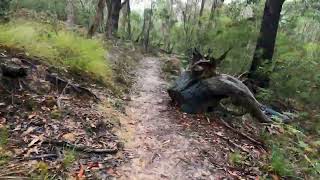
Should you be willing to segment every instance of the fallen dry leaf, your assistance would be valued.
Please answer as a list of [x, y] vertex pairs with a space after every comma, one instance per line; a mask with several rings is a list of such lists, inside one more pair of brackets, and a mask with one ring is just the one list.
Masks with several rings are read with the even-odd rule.
[[119, 173], [112, 168], [109, 168], [106, 170], [107, 174], [108, 174], [114, 177], [118, 177], [121, 175]]
[[85, 173], [83, 165], [80, 165], [80, 169], [76, 176], [76, 180], [84, 180], [85, 178]]
[[22, 133], [22, 136], [25, 136], [29, 134], [37, 128], [35, 127], [29, 127], [27, 130]]
[[76, 136], [72, 133], [66, 133], [68, 134], [64, 134], [62, 137], [63, 139], [68, 141], [72, 142], [76, 141]]
[[31, 147], [32, 146], [40, 140], [40, 138], [38, 137], [34, 138], [28, 145], [28, 147]]
[[36, 115], [35, 111], [34, 113], [30, 114], [28, 117], [28, 119], [31, 119], [35, 117]]

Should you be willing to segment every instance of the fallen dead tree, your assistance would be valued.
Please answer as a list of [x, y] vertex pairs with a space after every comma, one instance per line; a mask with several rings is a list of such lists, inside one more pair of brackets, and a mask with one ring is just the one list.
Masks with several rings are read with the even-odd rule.
[[220, 103], [221, 99], [230, 98], [232, 103], [232, 104], [243, 107], [250, 114], [261, 122], [264, 123], [271, 122], [270, 118], [264, 114], [265, 106], [258, 102], [246, 85], [242, 83], [242, 81], [230, 75], [224, 74], [219, 74], [216, 70], [217, 65], [225, 58], [230, 49], [217, 59], [209, 56], [204, 56], [196, 50], [193, 52], [193, 56], [188, 69], [180, 75], [180, 76], [168, 90], [169, 95], [176, 104], [181, 107], [182, 111], [189, 113], [200, 113], [223, 108]]

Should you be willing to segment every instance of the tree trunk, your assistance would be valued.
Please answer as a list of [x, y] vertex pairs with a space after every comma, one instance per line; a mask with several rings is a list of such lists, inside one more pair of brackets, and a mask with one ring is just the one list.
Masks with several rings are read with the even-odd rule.
[[211, 23], [213, 21], [215, 9], [217, 8], [217, 0], [213, 0], [211, 7], [209, 18], [209, 23]]
[[205, 4], [205, 0], [202, 0], [201, 3], [200, 11], [199, 15], [199, 19], [198, 23], [199, 25], [199, 29], [201, 26], [201, 19], [203, 15], [203, 12]]
[[75, 4], [74, 0], [67, 0], [67, 4], [66, 9], [67, 19], [66, 24], [67, 22], [67, 27], [71, 29], [74, 26], [75, 22]]
[[91, 38], [97, 30], [99, 26], [103, 19], [104, 14], [103, 12], [106, 5], [106, 4], [105, 0], [99, 0], [97, 5], [95, 18], [94, 18], [93, 22], [88, 31], [88, 37], [90, 37]]
[[131, 32], [131, 13], [130, 0], [128, 0], [127, 3], [127, 27], [128, 39], [131, 39], [131, 35], [132, 37]]
[[260, 87], [268, 87], [270, 79], [267, 73], [260, 72], [260, 67], [262, 67], [266, 64], [271, 63], [273, 57], [275, 44], [277, 33], [280, 18], [280, 14], [282, 9], [282, 6], [285, 0], [266, 0], [262, 22], [259, 36], [257, 42], [252, 63], [249, 74], [249, 79], [253, 81], [253, 83]]
[[174, 25], [174, 21], [173, 19], [175, 15], [174, 16], [173, 7], [173, 0], [169, 0], [171, 1], [167, 1], [167, 6], [169, 9], [169, 11], [165, 19], [162, 23], [163, 30], [163, 35], [164, 49], [167, 51], [165, 52], [170, 52], [171, 46], [171, 40], [170, 38], [172, 26]]
[[118, 31], [118, 26], [119, 22], [120, 12], [121, 9], [123, 4], [122, 5], [121, 0], [106, 0], [107, 4], [108, 12], [107, 24], [106, 29], [108, 39], [109, 38], [115, 37]]
[[151, 28], [152, 24], [152, 15], [153, 13], [152, 8], [150, 9], [145, 9], [144, 16], [144, 21], [143, 38], [143, 46], [145, 51], [147, 52], [149, 49], [150, 33]]
[[208, 24], [208, 28], [212, 28], [212, 25], [214, 21], [214, 17], [216, 12], [216, 9], [224, 3], [224, 0], [213, 0], [211, 7], [209, 18]]

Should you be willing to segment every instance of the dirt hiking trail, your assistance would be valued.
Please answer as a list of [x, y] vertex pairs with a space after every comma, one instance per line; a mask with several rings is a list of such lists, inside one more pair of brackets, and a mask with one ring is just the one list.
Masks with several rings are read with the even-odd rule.
[[[129, 104], [126, 110], [128, 118], [121, 120], [122, 129], [125, 129], [119, 134], [125, 141], [125, 149], [131, 161], [118, 169], [121, 175], [120, 179], [141, 180], [172, 179], [176, 180], [189, 179], [236, 179], [244, 176], [254, 178], [254, 175], [244, 174], [236, 169], [231, 168], [227, 166], [227, 154], [233, 151], [234, 147], [230, 147], [230, 142], [223, 138], [226, 133], [221, 126], [206, 120], [204, 124], [190, 125], [191, 122], [202, 122], [202, 121], [179, 112], [168, 105], [170, 101], [166, 91], [166, 83], [161, 76], [161, 60], [155, 58], [147, 57], [142, 60], [137, 71], [137, 81], [134, 87], [135, 94], [131, 97], [132, 101]], [[247, 146], [248, 151], [255, 150], [254, 146]], [[259, 151], [253, 151], [255, 156], [259, 156]], [[220, 132], [213, 134], [208, 132]], [[233, 144], [239, 144], [241, 140]]]

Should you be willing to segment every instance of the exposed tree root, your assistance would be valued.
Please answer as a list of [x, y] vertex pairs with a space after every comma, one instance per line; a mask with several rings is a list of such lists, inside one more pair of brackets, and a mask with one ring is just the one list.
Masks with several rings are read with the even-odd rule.
[[74, 91], [80, 94], [87, 94], [89, 96], [93, 97], [95, 100], [100, 101], [101, 101], [100, 98], [91, 91], [88, 89], [72, 83], [61, 78], [58, 75], [54, 74], [47, 74], [46, 76], [46, 80], [57, 86], [61, 87], [65, 87], [64, 88], [68, 86], [68, 88], [70, 88]]
[[229, 129], [233, 132], [252, 142], [252, 143], [257, 145], [265, 149], [265, 145], [261, 142], [260, 142], [245, 134], [237, 130], [232, 127], [226, 122], [223, 119], [217, 118], [220, 123]]

